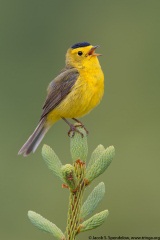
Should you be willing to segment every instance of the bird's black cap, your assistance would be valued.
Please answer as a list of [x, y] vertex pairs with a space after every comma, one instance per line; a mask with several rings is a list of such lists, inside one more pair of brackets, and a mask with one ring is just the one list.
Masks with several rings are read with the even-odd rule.
[[79, 42], [81, 43], [77, 43], [70, 47], [73, 49], [79, 48], [80, 47], [86, 47], [92, 45], [90, 43], [86, 42]]

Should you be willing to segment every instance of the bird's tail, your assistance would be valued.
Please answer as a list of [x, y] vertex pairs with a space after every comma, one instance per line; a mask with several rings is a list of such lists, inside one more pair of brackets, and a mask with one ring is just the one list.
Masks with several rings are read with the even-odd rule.
[[47, 132], [49, 130], [50, 126], [46, 126], [46, 117], [45, 117], [41, 119], [38, 125], [32, 134], [28, 139], [26, 142], [19, 151], [18, 154], [23, 154], [23, 156], [27, 156], [30, 152], [35, 152], [35, 151], [39, 145], [43, 138]]

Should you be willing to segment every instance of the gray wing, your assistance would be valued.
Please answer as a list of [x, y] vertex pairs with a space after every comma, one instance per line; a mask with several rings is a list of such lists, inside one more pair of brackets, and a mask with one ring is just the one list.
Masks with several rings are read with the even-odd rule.
[[42, 111], [41, 119], [45, 116], [57, 106], [58, 106], [61, 102], [70, 92], [72, 87], [75, 83], [79, 75], [79, 72], [74, 68], [70, 68], [72, 69], [67, 69], [60, 73], [49, 85], [48, 90], [48, 94], [45, 102], [43, 106], [43, 113]]

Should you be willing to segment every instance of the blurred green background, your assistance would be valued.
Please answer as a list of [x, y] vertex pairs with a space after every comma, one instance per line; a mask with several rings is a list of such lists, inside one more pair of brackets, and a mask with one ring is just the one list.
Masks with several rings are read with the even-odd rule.
[[114, 145], [116, 149], [116, 156], [109, 169], [90, 186], [86, 192], [85, 197], [101, 181], [105, 181], [106, 189], [106, 195], [97, 210], [109, 209], [110, 214], [106, 222], [99, 228], [79, 235], [78, 239], [86, 239], [90, 236], [160, 236], [160, 230], [160, 133], [160, 68], [159, 64], [160, 52], [160, 0], [105, 0], [79, 1], [27, 0], [0, 0], [0, 7], [0, 109], [1, 113], [0, 136], [1, 155], [0, 160], [0, 240], [54, 239], [50, 235], [39, 231], [31, 225], [27, 217], [27, 210], [34, 210], [55, 223], [64, 231], [66, 224], [68, 201], [68, 191], [61, 188], [61, 183], [47, 168], [41, 156], [41, 147], [45, 143], [53, 147], [56, 152], [64, 163], [70, 163], [69, 140], [67, 136], [68, 126], [62, 121], [58, 122], [49, 132], [34, 155], [32, 153], [27, 159], [16, 155], [19, 149], [34, 129], [41, 113], [41, 108], [45, 98], [47, 85], [59, 72], [64, 66], [65, 54], [68, 47], [77, 42], [86, 41], [102, 46], [98, 51], [104, 55], [99, 58], [105, 75], [105, 95], [101, 104], [82, 120], [90, 133], [88, 137], [89, 147], [89, 156], [95, 147], [100, 143], [105, 146]]

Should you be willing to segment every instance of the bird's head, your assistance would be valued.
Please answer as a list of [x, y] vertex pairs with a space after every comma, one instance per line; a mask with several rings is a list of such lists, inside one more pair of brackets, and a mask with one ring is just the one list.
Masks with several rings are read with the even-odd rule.
[[93, 65], [94, 66], [97, 64], [99, 64], [98, 58], [96, 58], [102, 54], [99, 54], [95, 52], [95, 51], [98, 46], [94, 46], [87, 42], [80, 42], [82, 43], [77, 43], [72, 46], [68, 50], [66, 56], [66, 65], [78, 68], [88, 67]]

